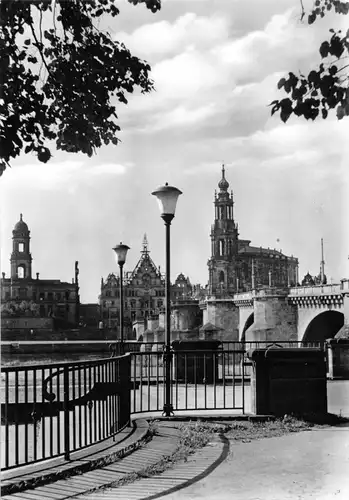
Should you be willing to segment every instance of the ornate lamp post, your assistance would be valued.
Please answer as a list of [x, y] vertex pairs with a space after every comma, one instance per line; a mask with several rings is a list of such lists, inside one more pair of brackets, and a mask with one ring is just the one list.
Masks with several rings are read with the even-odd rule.
[[166, 267], [165, 306], [166, 310], [165, 333], [165, 347], [164, 351], [165, 373], [165, 400], [163, 410], [163, 414], [167, 417], [173, 413], [173, 408], [171, 400], [171, 373], [172, 357], [170, 331], [171, 320], [170, 299], [170, 228], [171, 222], [175, 215], [175, 211], [178, 198], [182, 192], [177, 188], [170, 186], [169, 187], [167, 182], [165, 185], [158, 188], [152, 193], [157, 199], [159, 205], [161, 216], [165, 223], [166, 231]]
[[124, 305], [123, 300], [123, 267], [125, 263], [126, 259], [127, 252], [130, 248], [126, 245], [125, 245], [120, 242], [120, 244], [113, 248], [115, 255], [116, 261], [119, 266], [120, 270], [120, 353], [124, 355], [124, 332], [123, 330], [124, 326], [123, 309]]

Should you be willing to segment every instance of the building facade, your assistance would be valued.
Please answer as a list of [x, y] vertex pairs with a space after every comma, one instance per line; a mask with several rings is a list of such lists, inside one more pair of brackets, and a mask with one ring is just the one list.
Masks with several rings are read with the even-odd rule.
[[[160, 266], [156, 266], [151, 258], [146, 235], [143, 240], [141, 255], [139, 260], [133, 271], [124, 273], [123, 287], [124, 305], [124, 320], [125, 336], [133, 339], [132, 324], [136, 321], [144, 322], [144, 327], [147, 328], [148, 319], [156, 317], [164, 310], [165, 304], [165, 276], [161, 271]], [[104, 280], [102, 277], [101, 284], [101, 292], [99, 296], [99, 300], [100, 312], [104, 327], [113, 328], [118, 328], [120, 320], [120, 284], [119, 277], [112, 273]], [[198, 285], [193, 287], [190, 282], [189, 278], [180, 273], [177, 278], [174, 284], [171, 285], [171, 301], [191, 297], [194, 292], [196, 293], [198, 289]]]
[[[75, 279], [70, 283], [61, 281], [57, 279], [40, 279], [38, 272], [35, 279], [32, 275], [32, 256], [30, 250], [30, 231], [21, 214], [20, 219], [16, 224], [12, 232], [12, 251], [10, 259], [11, 271], [9, 278], [3, 271], [1, 281], [1, 301], [3, 308], [2, 320], [5, 321], [5, 316], [8, 316], [11, 309], [16, 315], [20, 314], [21, 309], [15, 305], [22, 304], [22, 310], [26, 309], [26, 313], [30, 312], [43, 318], [53, 317], [71, 325], [76, 324], [78, 317], [79, 301], [78, 262], [75, 262]], [[24, 307], [25, 303], [30, 303], [30, 307]]]
[[251, 240], [239, 239], [238, 225], [234, 219], [234, 209], [233, 192], [228, 192], [229, 184], [225, 177], [225, 169], [223, 164], [222, 171], [222, 177], [218, 185], [219, 191], [214, 195], [215, 218], [211, 228], [211, 256], [208, 262], [209, 276], [209, 294], [217, 296], [224, 295], [232, 295], [239, 292], [266, 287], [281, 287], [294, 286], [298, 281], [298, 259], [292, 256], [286, 256], [280, 251], [273, 249], [251, 246]]

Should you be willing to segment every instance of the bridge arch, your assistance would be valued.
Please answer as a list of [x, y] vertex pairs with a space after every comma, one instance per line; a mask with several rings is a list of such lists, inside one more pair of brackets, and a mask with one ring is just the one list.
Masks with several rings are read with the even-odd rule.
[[329, 310], [321, 313], [314, 317], [310, 322], [306, 328], [302, 340], [308, 342], [323, 341], [330, 338], [334, 338], [343, 325], [344, 323], [344, 313], [337, 311]]

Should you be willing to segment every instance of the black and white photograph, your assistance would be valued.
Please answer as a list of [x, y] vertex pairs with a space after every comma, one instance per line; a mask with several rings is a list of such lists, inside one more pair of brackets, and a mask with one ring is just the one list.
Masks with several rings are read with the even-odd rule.
[[348, 0], [0, 0], [0, 89], [1, 425], [1, 498], [9, 500], [349, 500], [349, 228], [349, 4]]

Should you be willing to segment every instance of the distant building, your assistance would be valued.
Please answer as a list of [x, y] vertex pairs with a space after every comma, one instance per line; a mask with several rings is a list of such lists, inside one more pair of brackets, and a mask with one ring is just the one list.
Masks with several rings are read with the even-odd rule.
[[176, 279], [174, 284], [171, 288], [171, 300], [176, 300], [191, 297], [193, 292], [193, 288], [190, 282], [190, 281], [189, 277], [185, 277], [184, 274], [180, 273]]
[[[214, 201], [215, 217], [211, 230], [211, 256], [208, 262], [209, 274], [209, 294], [217, 296], [222, 295], [231, 295], [235, 293], [265, 287], [284, 287], [297, 285], [298, 277], [298, 259], [292, 256], [286, 256], [280, 250], [251, 246], [251, 240], [239, 239], [238, 225], [235, 221], [233, 209], [234, 204], [232, 191], [228, 192], [229, 184], [225, 177], [225, 169], [223, 164], [222, 171], [222, 177], [218, 185], [220, 191], [215, 193]], [[251, 208], [251, 218], [254, 212]]]
[[[73, 278], [72, 283], [63, 282], [58, 279], [39, 279], [39, 273], [36, 273], [36, 278], [32, 278], [32, 258], [30, 250], [30, 232], [21, 214], [20, 219], [16, 224], [12, 232], [13, 247], [10, 259], [11, 267], [11, 273], [8, 279], [3, 271], [1, 281], [1, 302], [3, 306], [15, 307], [15, 305], [28, 302], [32, 303], [33, 313], [42, 318], [46, 318], [50, 317], [62, 321], [60, 326], [77, 324], [79, 304], [78, 262], [75, 263], [75, 282]], [[1, 319], [4, 320], [5, 313]]]
[[[140, 258], [133, 271], [124, 273], [124, 327], [126, 327], [126, 336], [132, 336], [132, 323], [135, 321], [144, 321], [145, 329], [147, 326], [148, 318], [156, 316], [165, 309], [165, 276], [155, 264], [151, 258], [147, 239], [145, 234], [143, 241], [143, 246]], [[101, 284], [101, 292], [99, 296], [99, 301], [101, 318], [105, 327], [114, 328], [119, 328], [120, 302], [119, 288], [120, 284], [119, 277], [112, 273], [104, 280], [102, 277]], [[192, 287], [190, 280], [180, 273], [171, 288], [171, 300], [177, 300], [183, 298], [191, 297], [194, 290], [198, 290], [198, 286]]]
[[97, 328], [99, 324], [100, 318], [100, 311], [99, 304], [95, 303], [89, 303], [85, 304], [80, 304], [79, 311], [79, 326], [86, 327], [92, 327]]

